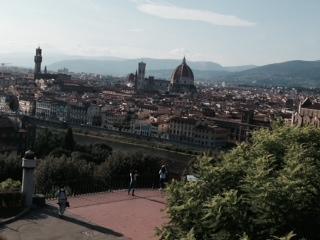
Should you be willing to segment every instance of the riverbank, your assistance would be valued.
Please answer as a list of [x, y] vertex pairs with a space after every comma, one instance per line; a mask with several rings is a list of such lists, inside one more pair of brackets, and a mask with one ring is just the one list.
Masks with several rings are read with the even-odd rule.
[[[183, 169], [185, 169], [191, 160], [195, 159], [198, 156], [195, 154], [191, 154], [184, 152], [180, 152], [163, 148], [161, 148], [158, 144], [151, 140], [149, 141], [140, 139], [136, 139], [130, 138], [126, 136], [121, 136], [107, 133], [103, 132], [97, 132], [85, 130], [85, 132], [76, 128], [73, 129], [74, 139], [78, 144], [84, 145], [88, 145], [98, 143], [102, 143], [106, 144], [112, 148], [114, 152], [119, 152], [131, 154], [138, 152], [141, 152], [147, 155], [156, 156], [162, 159], [170, 165], [176, 173], [182, 173]], [[65, 133], [66, 129], [50, 128], [49, 129], [54, 132]], [[161, 145], [164, 146], [168, 147], [168, 145]], [[197, 154], [201, 154], [198, 151]]]

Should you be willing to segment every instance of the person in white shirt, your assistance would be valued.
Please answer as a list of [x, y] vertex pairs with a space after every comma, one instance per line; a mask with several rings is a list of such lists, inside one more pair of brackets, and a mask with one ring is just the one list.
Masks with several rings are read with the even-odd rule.
[[168, 173], [165, 165], [162, 165], [160, 171], [159, 170], [160, 184], [160, 189], [158, 190], [163, 190], [165, 186], [166, 178], [167, 180], [167, 175]]

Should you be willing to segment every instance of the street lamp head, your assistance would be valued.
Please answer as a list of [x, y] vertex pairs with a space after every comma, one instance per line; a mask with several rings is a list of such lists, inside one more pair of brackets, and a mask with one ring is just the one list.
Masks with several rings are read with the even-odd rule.
[[35, 155], [33, 151], [29, 150], [25, 152], [25, 154], [24, 158], [29, 160], [34, 159]]

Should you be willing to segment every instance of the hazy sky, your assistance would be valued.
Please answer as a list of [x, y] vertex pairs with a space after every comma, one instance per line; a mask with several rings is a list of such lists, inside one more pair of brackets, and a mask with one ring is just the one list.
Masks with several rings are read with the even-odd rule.
[[154, 0], [4, 0], [0, 0], [0, 53], [17, 52], [34, 52], [34, 48], [40, 45], [48, 55], [59, 53], [74, 55], [95, 56], [112, 56], [133, 58], [140, 57], [165, 58], [182, 58], [185, 54], [189, 60], [210, 60], [225, 65], [262, 64], [297, 59], [311, 60], [320, 59], [320, 0]]

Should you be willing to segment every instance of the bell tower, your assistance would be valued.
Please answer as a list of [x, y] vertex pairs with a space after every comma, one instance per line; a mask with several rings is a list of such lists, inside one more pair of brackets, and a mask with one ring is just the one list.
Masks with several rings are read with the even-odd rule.
[[144, 89], [145, 85], [145, 74], [146, 64], [143, 62], [139, 62], [138, 67], [137, 83], [137, 87], [139, 91], [140, 90]]
[[35, 67], [34, 71], [35, 79], [37, 75], [41, 74], [41, 70], [42, 56], [42, 50], [39, 46], [36, 50], [36, 55], [34, 57]]

